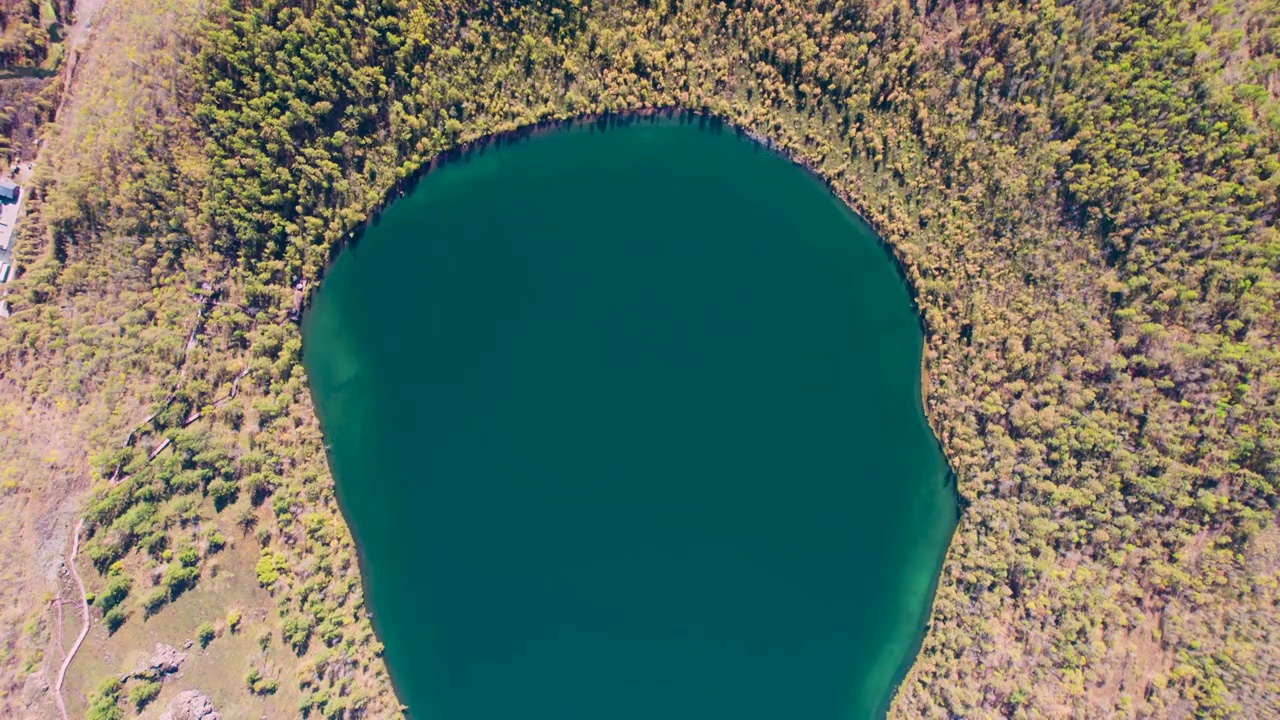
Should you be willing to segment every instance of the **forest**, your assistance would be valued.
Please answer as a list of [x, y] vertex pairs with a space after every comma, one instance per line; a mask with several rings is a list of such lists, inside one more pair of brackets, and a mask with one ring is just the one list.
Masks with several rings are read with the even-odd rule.
[[[0, 473], [9, 501], [45, 492], [41, 472], [64, 469], [86, 525], [83, 568], [103, 627], [124, 633], [207, 581], [227, 539], [250, 545], [256, 562], [247, 580], [270, 592], [273, 613], [264, 645], [280, 645], [291, 666], [278, 683], [246, 665], [242, 692], [294, 697], [300, 717], [390, 717], [399, 711], [363, 601], [355, 548], [337, 505], [301, 362], [298, 312], [334, 254], [440, 154], [497, 133], [572, 117], [605, 124], [630, 112], [690, 113], [753, 133], [814, 170], [879, 232], [904, 267], [926, 329], [927, 413], [956, 475], [963, 514], [945, 561], [924, 645], [892, 705], [894, 717], [1268, 717], [1280, 714], [1280, 528], [1280, 311], [1280, 203], [1280, 4], [1273, 0], [997, 0], [972, 4], [942, 0], [544, 0], [532, 3], [423, 0], [119, 0], [125, 11], [95, 42], [102, 51], [57, 122], [18, 242], [20, 276], [11, 287], [12, 317], [0, 321], [0, 370], [9, 396], [75, 441], [78, 451]], [[47, 610], [29, 599], [0, 646], [11, 695], [45, 658]], [[91, 719], [125, 717], [146, 705], [147, 686], [106, 676], [84, 702]]]

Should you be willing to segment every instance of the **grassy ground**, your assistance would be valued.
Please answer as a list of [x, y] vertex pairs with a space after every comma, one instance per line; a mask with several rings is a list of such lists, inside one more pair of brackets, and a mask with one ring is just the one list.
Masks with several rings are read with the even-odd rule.
[[[33, 720], [55, 716], [52, 698], [38, 691], [43, 684], [54, 682], [61, 659], [52, 645], [55, 611], [51, 602], [61, 590], [64, 598], [74, 599], [58, 576], [58, 566], [67, 549], [71, 528], [79, 511], [78, 494], [87, 484], [87, 460], [79, 444], [75, 417], [56, 407], [26, 402], [11, 383], [0, 380], [0, 551], [5, 559], [0, 569], [0, 717]], [[67, 606], [66, 618], [71, 621], [63, 634], [67, 645], [76, 635], [74, 607]], [[26, 679], [34, 671], [34, 680]]]
[[[68, 710], [73, 718], [84, 715], [87, 695], [106, 677], [126, 674], [146, 664], [158, 642], [170, 645], [188, 655], [179, 673], [164, 680], [162, 692], [138, 717], [153, 717], [177, 693], [194, 688], [207, 695], [224, 718], [289, 717], [297, 715], [298, 694], [292, 674], [282, 671], [296, 661], [275, 630], [274, 600], [255, 581], [254, 570], [259, 548], [254, 536], [230, 528], [235, 506], [216, 514], [211, 504], [206, 504], [199, 532], [218, 526], [228, 539], [228, 546], [208, 559], [198, 584], [149, 618], [144, 618], [137, 601], [152, 588], [135, 586], [124, 604], [131, 609], [128, 621], [113, 635], [102, 625], [100, 609], [93, 608], [94, 623], [84, 646], [69, 669], [66, 687]], [[273, 694], [254, 695], [245, 679], [253, 667], [279, 685]], [[91, 591], [101, 590], [104, 582], [86, 560], [80, 570]], [[215, 629], [216, 637], [202, 650], [196, 629], [206, 622]], [[228, 615], [237, 610], [242, 617], [235, 632], [228, 628]], [[135, 717], [135, 708], [125, 701], [126, 717]], [[142, 579], [150, 574], [143, 570], [133, 575]], [[259, 641], [268, 637], [265, 651]]]

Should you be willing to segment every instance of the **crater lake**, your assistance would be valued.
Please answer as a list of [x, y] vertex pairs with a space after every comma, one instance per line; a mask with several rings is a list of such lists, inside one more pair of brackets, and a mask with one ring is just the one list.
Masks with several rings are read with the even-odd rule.
[[726, 127], [703, 121], [640, 119], [611, 127], [585, 122], [472, 152], [429, 173], [334, 260], [303, 319], [304, 360], [343, 512], [360, 547], [365, 594], [394, 684], [411, 717], [423, 720], [843, 720], [882, 716], [920, 644], [941, 562], [957, 519], [956, 494], [921, 401], [922, 331], [906, 286], [875, 234], [808, 172]]

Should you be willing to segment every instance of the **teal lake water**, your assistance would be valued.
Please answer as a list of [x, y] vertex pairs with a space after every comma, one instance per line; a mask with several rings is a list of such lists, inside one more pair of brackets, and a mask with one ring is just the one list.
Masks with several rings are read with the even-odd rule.
[[727, 130], [646, 119], [606, 130], [593, 126], [554, 130], [462, 159], [429, 174], [334, 262], [303, 322], [304, 358], [343, 509], [361, 548], [366, 594], [399, 696], [417, 720], [843, 720], [881, 716], [918, 647], [940, 564], [958, 514], [953, 486], [921, 408], [921, 332], [905, 286], [872, 232], [805, 171]]

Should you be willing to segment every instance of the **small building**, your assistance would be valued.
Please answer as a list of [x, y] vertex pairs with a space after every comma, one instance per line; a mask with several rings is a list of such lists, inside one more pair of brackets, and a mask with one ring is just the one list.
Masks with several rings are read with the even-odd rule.
[[9, 180], [0, 179], [0, 200], [5, 200], [16, 201], [19, 197], [20, 187]]
[[0, 251], [6, 251], [10, 250], [15, 225], [17, 221], [19, 207], [18, 203], [4, 201], [0, 201]]

